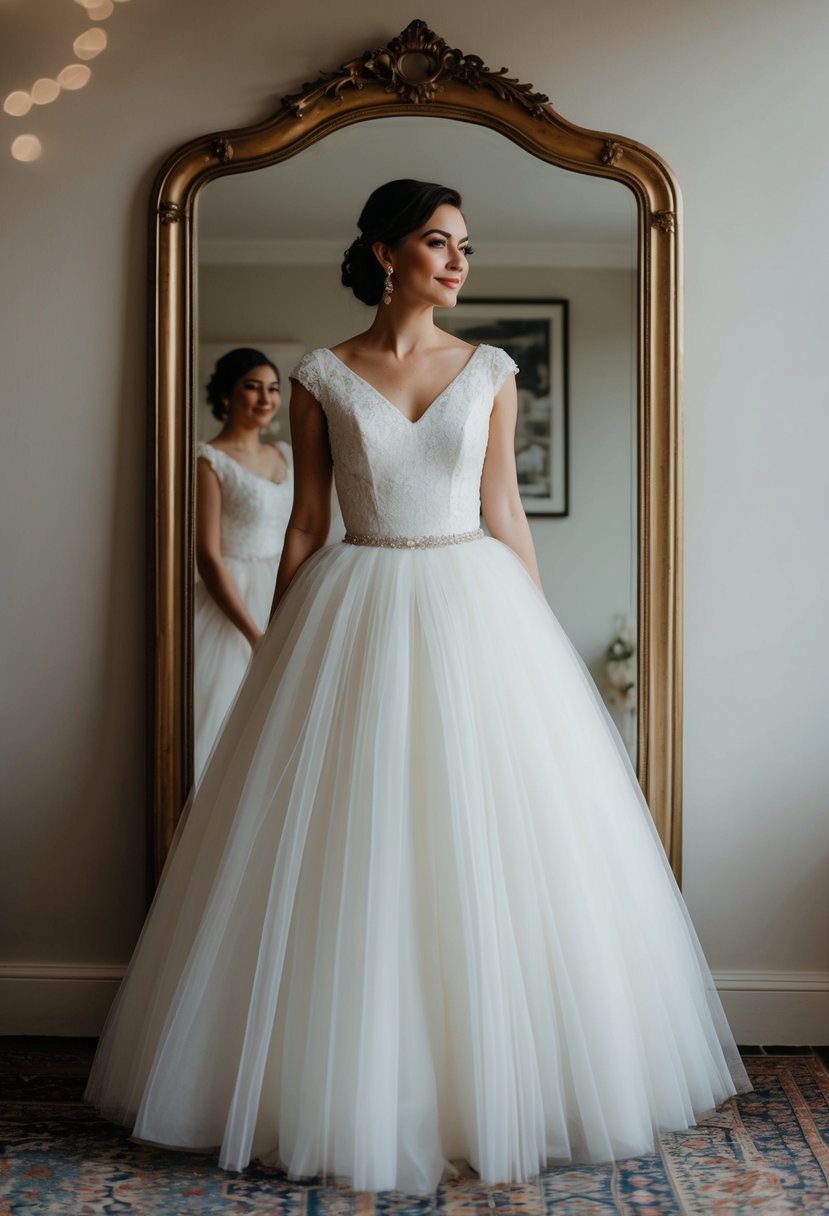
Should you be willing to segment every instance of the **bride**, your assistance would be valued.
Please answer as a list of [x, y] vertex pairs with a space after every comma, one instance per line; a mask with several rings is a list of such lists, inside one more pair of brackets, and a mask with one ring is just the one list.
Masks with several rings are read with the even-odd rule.
[[[522, 1181], [557, 1163], [603, 1161], [649, 1152], [657, 1129], [684, 1129], [748, 1083], [694, 931], [620, 739], [583, 664], [545, 601], [515, 473], [516, 365], [497, 347], [472, 347], [434, 327], [433, 308], [453, 306], [467, 277], [471, 251], [459, 195], [442, 186], [402, 179], [373, 191], [343, 265], [343, 282], [377, 312], [364, 334], [306, 355], [291, 377], [296, 489], [276, 583], [273, 616], [202, 779], [183, 817], [151, 911], [100, 1043], [86, 1097], [145, 1142], [217, 1151], [223, 1168], [241, 1170], [253, 1156], [291, 1176], [345, 1179], [356, 1189], [431, 1192], [462, 1158], [489, 1184]], [[343, 542], [327, 545], [332, 474], [347, 528]]]

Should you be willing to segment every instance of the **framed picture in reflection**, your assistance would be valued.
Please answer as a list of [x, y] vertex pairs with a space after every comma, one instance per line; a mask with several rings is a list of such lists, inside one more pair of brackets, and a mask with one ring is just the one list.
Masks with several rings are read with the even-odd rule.
[[452, 310], [441, 311], [437, 319], [439, 327], [475, 345], [483, 343], [503, 348], [517, 363], [518, 413], [515, 446], [518, 477], [523, 504], [528, 515], [549, 516], [567, 516], [568, 509], [568, 300], [527, 300], [478, 298], [459, 302]]

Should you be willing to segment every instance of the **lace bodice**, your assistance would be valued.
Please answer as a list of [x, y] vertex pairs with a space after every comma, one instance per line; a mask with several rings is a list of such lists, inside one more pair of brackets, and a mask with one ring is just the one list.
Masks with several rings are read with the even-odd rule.
[[328, 350], [322, 347], [307, 354], [290, 375], [318, 400], [327, 418], [337, 494], [348, 533], [388, 537], [425, 537], [470, 532], [480, 527], [480, 483], [489, 430], [489, 419], [494, 397], [507, 375], [518, 370], [514, 362], [502, 349], [480, 344], [462, 369], [416, 422], [410, 422], [393, 404]]
[[226, 453], [203, 441], [197, 445], [197, 457], [206, 460], [216, 473], [221, 484], [222, 498], [221, 531], [223, 556], [239, 559], [279, 558], [283, 546], [285, 530], [291, 510], [293, 497], [293, 465], [290, 445], [281, 442], [277, 445], [287, 462], [287, 472], [283, 482], [274, 482], [247, 469]]

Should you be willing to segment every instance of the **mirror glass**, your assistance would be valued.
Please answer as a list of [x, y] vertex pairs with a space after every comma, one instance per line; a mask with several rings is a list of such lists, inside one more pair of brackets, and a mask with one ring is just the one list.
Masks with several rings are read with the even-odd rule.
[[[334, 344], [367, 327], [373, 314], [340, 285], [341, 254], [357, 233], [356, 219], [370, 191], [385, 181], [404, 176], [439, 182], [460, 190], [474, 255], [458, 308], [435, 313], [436, 322], [470, 340], [504, 346], [520, 365], [517, 465], [546, 593], [554, 612], [593, 675], [635, 761], [637, 552], [636, 401], [637, 212], [634, 195], [619, 182], [566, 171], [539, 160], [487, 127], [430, 117], [383, 118], [355, 124], [331, 135], [281, 165], [219, 178], [203, 188], [198, 201], [196, 373], [197, 439], [210, 442], [222, 428], [206, 403], [205, 385], [218, 356], [237, 347], [255, 347], [276, 364], [284, 392], [276, 423], [262, 432], [264, 442], [290, 443], [288, 373], [306, 350]], [[336, 509], [330, 540], [339, 541], [344, 530]], [[195, 664], [200, 660], [197, 628]]]

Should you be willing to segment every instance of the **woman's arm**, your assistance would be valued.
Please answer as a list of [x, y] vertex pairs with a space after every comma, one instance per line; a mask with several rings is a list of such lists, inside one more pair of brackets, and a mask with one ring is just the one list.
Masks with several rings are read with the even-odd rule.
[[332, 460], [324, 411], [312, 394], [297, 382], [292, 382], [290, 416], [294, 469], [294, 497], [278, 571], [271, 613], [271, 617], [299, 567], [315, 552], [326, 544], [331, 521]]
[[482, 473], [481, 492], [482, 513], [490, 534], [510, 547], [523, 562], [543, 594], [536, 556], [526, 515], [521, 501], [517, 478], [514, 449], [517, 414], [517, 394], [514, 376], [510, 376], [496, 396], [490, 418], [489, 439]]
[[197, 459], [196, 487], [196, 535], [195, 539], [197, 568], [207, 590], [222, 612], [253, 646], [261, 636], [261, 632], [249, 614], [233, 579], [222, 561], [221, 548], [221, 486], [217, 475], [204, 458]]

